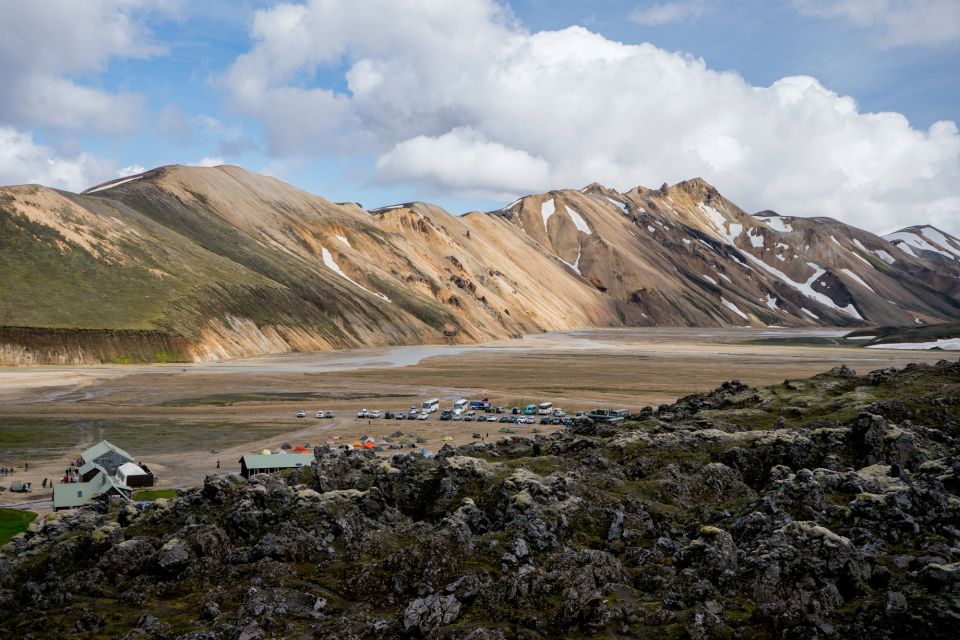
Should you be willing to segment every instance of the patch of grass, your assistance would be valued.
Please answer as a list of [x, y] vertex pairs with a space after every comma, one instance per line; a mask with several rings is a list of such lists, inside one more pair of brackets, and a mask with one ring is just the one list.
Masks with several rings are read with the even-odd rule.
[[7, 544], [14, 536], [26, 530], [31, 522], [36, 519], [37, 514], [30, 511], [0, 508], [0, 546]]
[[170, 422], [152, 422], [122, 423], [104, 420], [68, 421], [17, 417], [3, 419], [0, 425], [0, 460], [19, 463], [41, 457], [52, 458], [74, 456], [85, 446], [106, 439], [129, 451], [133, 455], [148, 462], [149, 455], [189, 450], [215, 450], [228, 447], [240, 442], [249, 442], [289, 432], [290, 425], [211, 422], [186, 423]]
[[151, 489], [138, 491], [133, 494], [133, 499], [136, 501], [153, 501], [159, 499], [173, 499], [176, 495], [176, 489]]

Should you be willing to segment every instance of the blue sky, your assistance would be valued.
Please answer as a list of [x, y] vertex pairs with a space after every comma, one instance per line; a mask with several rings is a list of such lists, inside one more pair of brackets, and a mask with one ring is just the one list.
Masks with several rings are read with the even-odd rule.
[[[960, 145], [954, 124], [960, 120], [960, 11], [956, 0], [780, 0], [760, 1], [684, 0], [679, 2], [516, 0], [506, 5], [487, 0], [462, 0], [455, 15], [438, 2], [319, 2], [307, 8], [255, 1], [190, 3], [171, 0], [90, 0], [79, 13], [69, 2], [44, 1], [39, 11], [12, 0], [0, 0], [8, 21], [0, 29], [0, 71], [9, 90], [0, 93], [0, 131], [6, 131], [7, 159], [0, 153], [0, 183], [38, 181], [75, 190], [134, 169], [172, 163], [231, 163], [271, 174], [333, 200], [357, 200], [369, 208], [412, 199], [432, 200], [454, 212], [497, 207], [513, 195], [598, 181], [623, 189], [702, 175], [748, 209], [771, 208], [801, 215], [828, 214], [879, 232], [912, 222], [932, 222], [958, 231]], [[903, 114], [879, 122], [872, 112]], [[106, 24], [121, 35], [104, 39]]]

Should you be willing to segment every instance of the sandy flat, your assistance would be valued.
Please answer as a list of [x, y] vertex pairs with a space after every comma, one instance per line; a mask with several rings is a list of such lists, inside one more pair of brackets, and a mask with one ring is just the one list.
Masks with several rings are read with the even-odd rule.
[[[289, 444], [346, 443], [364, 435], [387, 437], [394, 432], [415, 433], [427, 439], [426, 448], [436, 450], [448, 434], [458, 443], [470, 441], [475, 433], [496, 438], [500, 424], [452, 422], [429, 421], [368, 421], [355, 419], [356, 409], [398, 410], [437, 396], [446, 407], [460, 397], [483, 398], [507, 407], [550, 401], [570, 412], [602, 406], [635, 408], [669, 402], [689, 393], [708, 390], [731, 378], [759, 386], [818, 373], [842, 363], [861, 371], [945, 358], [943, 353], [870, 350], [859, 348], [743, 344], [744, 340], [775, 336], [841, 336], [836, 330], [656, 329], [579, 330], [469, 346], [422, 346], [281, 355], [206, 364], [0, 368], [0, 463], [21, 468], [12, 479], [30, 480], [38, 490], [43, 478], [56, 478], [82, 448], [106, 436], [149, 464], [159, 476], [161, 487], [199, 484], [207, 473], [236, 472], [240, 455]], [[337, 419], [321, 420], [312, 417], [317, 409], [337, 410]], [[309, 413], [305, 419], [295, 417], [300, 408]], [[24, 461], [32, 465], [29, 473], [22, 473]], [[19, 500], [43, 497], [38, 491]]]

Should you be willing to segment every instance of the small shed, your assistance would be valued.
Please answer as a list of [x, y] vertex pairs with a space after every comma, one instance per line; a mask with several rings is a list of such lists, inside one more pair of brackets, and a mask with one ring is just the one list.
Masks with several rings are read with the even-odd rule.
[[154, 483], [154, 477], [146, 465], [138, 465], [128, 461], [117, 468], [117, 479], [123, 484], [129, 487], [133, 488], [152, 487]]

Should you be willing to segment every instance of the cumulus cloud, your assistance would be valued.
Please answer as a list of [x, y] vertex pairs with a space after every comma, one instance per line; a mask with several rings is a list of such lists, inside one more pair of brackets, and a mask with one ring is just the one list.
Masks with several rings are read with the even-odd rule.
[[202, 158], [196, 162], [188, 163], [188, 166], [207, 167], [213, 167], [223, 165], [226, 163], [222, 157], [214, 156], [208, 156]]
[[4, 1], [1, 5], [3, 16], [0, 29], [0, 121], [16, 125], [38, 126], [61, 131], [92, 130], [109, 133], [129, 131], [137, 125], [144, 103], [142, 96], [127, 92], [111, 92], [77, 82], [76, 75], [102, 71], [112, 57], [146, 58], [160, 53], [162, 49], [152, 38], [143, 23], [147, 16], [157, 11], [166, 12], [177, 6], [167, 0], [47, 0], [43, 2]]
[[0, 126], [0, 185], [35, 183], [78, 192], [92, 185], [117, 177], [118, 173], [114, 163], [83, 152], [70, 157], [59, 156], [47, 146], [35, 142], [32, 135], [9, 126]]
[[660, 3], [649, 6], [639, 6], [629, 15], [629, 20], [638, 24], [646, 26], [659, 26], [665, 24], [679, 22], [699, 17], [708, 11], [711, 7], [705, 2], [692, 0]]
[[877, 29], [882, 43], [891, 46], [916, 45], [939, 45], [960, 40], [960, 3], [956, 0], [793, 0], [793, 4], [801, 13], [822, 18], [843, 18], [860, 27]]
[[939, 122], [921, 131], [897, 113], [861, 113], [854, 99], [834, 93], [811, 77], [787, 77], [767, 87], [752, 86], [736, 73], [713, 71], [702, 60], [662, 50], [649, 44], [626, 45], [578, 27], [534, 34], [520, 26], [503, 6], [491, 0], [462, 0], [456, 3], [413, 2], [314, 0], [304, 5], [281, 5], [257, 12], [251, 27], [254, 43], [219, 79], [235, 108], [263, 122], [270, 148], [277, 158], [294, 157], [320, 152], [374, 154], [379, 180], [416, 184], [432, 193], [517, 195], [552, 188], [578, 186], [597, 180], [623, 190], [639, 184], [653, 186], [701, 175], [747, 209], [771, 208], [793, 215], [828, 215], [878, 231], [927, 220], [960, 232], [960, 136], [953, 122]]
[[400, 143], [377, 160], [377, 168], [383, 178], [389, 181], [417, 183], [425, 181], [428, 188], [440, 187], [444, 190], [492, 199], [509, 197], [518, 191], [550, 188], [550, 165], [543, 159], [533, 157], [525, 151], [508, 147], [500, 143], [491, 141], [471, 128], [458, 128], [439, 137], [420, 136]]

